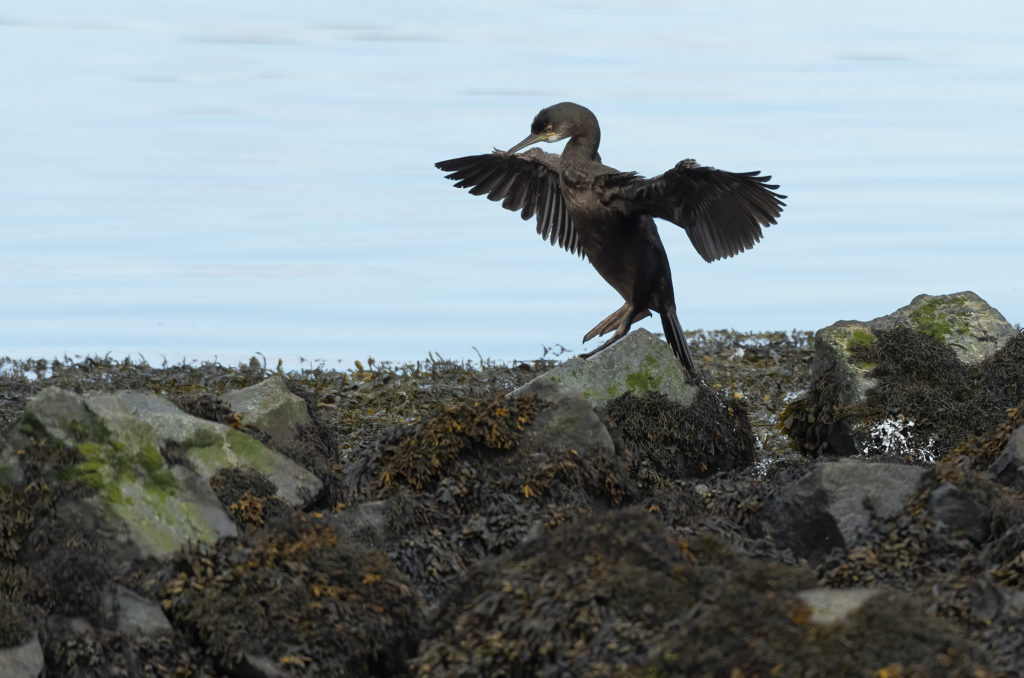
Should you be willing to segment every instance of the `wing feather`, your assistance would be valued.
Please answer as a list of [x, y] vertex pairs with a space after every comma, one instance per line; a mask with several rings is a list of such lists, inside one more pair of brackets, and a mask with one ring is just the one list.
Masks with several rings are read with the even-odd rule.
[[785, 205], [786, 196], [775, 192], [779, 185], [769, 184], [771, 177], [752, 172], [735, 173], [702, 166], [690, 158], [680, 162], [671, 170], [650, 179], [639, 177], [632, 172], [603, 176], [605, 202], [620, 201], [634, 211], [642, 211], [684, 227], [697, 252], [707, 261], [729, 257], [754, 246], [763, 237], [762, 229], [776, 223]]
[[446, 178], [453, 180], [457, 188], [467, 188], [472, 195], [484, 195], [492, 201], [501, 201], [502, 207], [511, 211], [519, 211], [524, 221], [536, 216], [538, 234], [546, 240], [575, 254], [583, 255], [578, 236], [565, 206], [559, 184], [559, 156], [534, 149], [513, 156], [497, 150], [490, 154], [476, 155], [437, 162], [435, 166], [447, 173]]

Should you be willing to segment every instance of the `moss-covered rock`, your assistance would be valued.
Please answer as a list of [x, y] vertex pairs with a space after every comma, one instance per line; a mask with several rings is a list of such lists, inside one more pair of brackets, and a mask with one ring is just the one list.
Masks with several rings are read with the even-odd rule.
[[683, 405], [689, 405], [697, 391], [669, 346], [646, 330], [639, 329], [633, 331], [617, 343], [587, 359], [575, 358], [565, 361], [537, 378], [552, 381], [569, 389], [581, 392], [593, 405], [600, 405], [627, 392], [637, 393], [660, 392]]
[[186, 543], [198, 540], [212, 542], [222, 537], [236, 535], [238, 531], [210, 487], [210, 481], [221, 468], [250, 467], [270, 478], [282, 497], [295, 506], [310, 501], [322, 484], [313, 474], [244, 433], [228, 426], [187, 415], [167, 400], [148, 392], [122, 391], [84, 396], [58, 388], [45, 388], [29, 402], [15, 435], [4, 445], [10, 480], [18, 479], [29, 466], [37, 476], [77, 484], [90, 490], [75, 506], [99, 515], [107, 524], [102, 530], [112, 542], [129, 542], [143, 555], [165, 554]]
[[256, 385], [224, 393], [219, 398], [238, 418], [238, 424], [252, 427], [265, 434], [273, 447], [282, 451], [296, 448], [300, 443], [297, 436], [300, 429], [311, 426], [312, 422], [305, 401], [288, 390], [285, 380], [282, 376], [274, 375]]
[[175, 453], [181, 453], [199, 476], [208, 482], [218, 469], [234, 466], [249, 466], [270, 477], [283, 497], [293, 505], [300, 506], [310, 501], [323, 485], [316, 476], [289, 459], [235, 428], [188, 415], [168, 400], [144, 391], [118, 391], [87, 397], [87, 404], [101, 419], [116, 439], [125, 438], [124, 443], [148, 440], [162, 452], [173, 447]]
[[1017, 387], [1018, 376], [1024, 372], [1016, 358], [1021, 349], [1019, 333], [995, 310], [970, 291], [944, 296], [919, 295], [908, 306], [869, 322], [841, 321], [816, 332], [815, 355], [811, 368], [811, 382], [806, 397], [791, 402], [780, 422], [801, 452], [812, 455], [827, 454], [847, 455], [865, 453], [898, 456], [927, 463], [964, 440], [967, 435], [980, 433], [978, 415], [982, 410], [986, 419], [1021, 400], [1024, 390]]

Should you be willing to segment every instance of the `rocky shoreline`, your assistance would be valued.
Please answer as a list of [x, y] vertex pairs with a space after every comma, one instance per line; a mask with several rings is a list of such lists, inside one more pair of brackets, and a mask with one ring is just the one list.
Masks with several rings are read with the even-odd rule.
[[153, 366], [93, 358], [73, 361], [0, 361], [0, 676], [881, 676], [991, 676], [1024, 674], [1024, 336], [974, 294], [916, 297], [908, 306], [868, 322], [843, 321], [813, 333], [694, 333], [688, 337], [707, 384], [688, 383], [667, 345], [641, 330], [587, 362], [546, 360], [509, 365], [431, 360], [414, 365], [365, 364], [345, 373], [316, 367], [289, 374], [260, 365]]

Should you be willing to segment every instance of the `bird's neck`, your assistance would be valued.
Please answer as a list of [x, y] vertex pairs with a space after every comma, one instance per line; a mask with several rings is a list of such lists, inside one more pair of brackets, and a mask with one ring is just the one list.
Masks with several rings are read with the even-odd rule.
[[563, 155], [568, 155], [572, 157], [592, 161], [597, 159], [600, 139], [600, 132], [586, 134], [578, 134], [574, 135], [570, 138], [563, 151]]

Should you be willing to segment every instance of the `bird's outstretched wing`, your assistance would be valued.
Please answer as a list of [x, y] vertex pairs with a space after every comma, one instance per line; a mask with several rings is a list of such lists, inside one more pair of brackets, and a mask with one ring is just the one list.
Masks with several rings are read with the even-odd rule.
[[604, 176], [604, 202], [621, 201], [631, 209], [649, 212], [653, 216], [670, 221], [684, 228], [698, 253], [708, 262], [731, 256], [750, 248], [762, 237], [762, 228], [775, 224], [782, 211], [785, 195], [774, 192], [779, 186], [767, 183], [772, 178], [753, 172], [734, 173], [702, 166], [690, 158], [680, 162], [671, 170], [648, 180], [631, 173]]
[[583, 255], [577, 232], [566, 210], [559, 184], [558, 168], [561, 156], [533, 148], [520, 154], [510, 155], [497, 149], [491, 154], [475, 155], [438, 162], [434, 166], [448, 173], [445, 178], [457, 181], [456, 187], [469, 189], [471, 194], [484, 195], [493, 201], [502, 201], [503, 208], [521, 212], [522, 219], [527, 220], [537, 215], [537, 232], [546, 240], [575, 254]]

